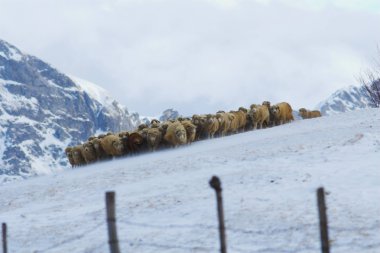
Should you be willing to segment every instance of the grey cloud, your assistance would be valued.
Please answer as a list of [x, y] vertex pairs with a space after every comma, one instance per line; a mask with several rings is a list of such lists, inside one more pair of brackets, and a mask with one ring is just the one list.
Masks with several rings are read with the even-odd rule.
[[107, 89], [121, 102], [131, 109], [146, 115], [155, 115], [170, 107], [174, 108], [185, 114], [211, 112], [221, 109], [234, 109], [240, 106], [270, 100], [274, 102], [287, 100], [295, 107], [313, 107], [320, 101], [342, 86], [355, 84], [355, 77], [361, 69], [368, 65], [380, 39], [380, 34], [374, 31], [375, 24], [380, 23], [380, 16], [377, 12], [355, 11], [334, 7], [317, 10], [298, 8], [285, 4], [272, 3], [260, 4], [254, 1], [242, 1], [231, 7], [221, 7], [209, 1], [179, 1], [175, 0], [159, 1], [53, 1], [8, 1], [0, 0], [0, 36], [24, 50], [40, 57], [66, 72], [96, 83]]

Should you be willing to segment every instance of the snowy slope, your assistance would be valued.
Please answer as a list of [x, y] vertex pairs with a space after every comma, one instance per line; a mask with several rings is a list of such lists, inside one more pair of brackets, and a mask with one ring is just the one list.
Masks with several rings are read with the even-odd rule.
[[330, 222], [330, 236], [333, 253], [380, 252], [380, 203], [377, 198], [380, 194], [380, 110], [369, 109], [308, 120], [302, 120], [278, 127], [195, 143], [188, 147], [113, 161], [13, 183], [2, 184], [0, 194], [0, 207], [1, 221], [7, 222], [9, 229], [9, 252], [108, 252], [104, 204], [104, 193], [108, 190], [116, 190], [118, 231], [122, 252], [219, 252], [214, 192], [207, 185], [212, 175], [219, 175], [222, 181], [227, 231], [228, 252], [320, 252], [315, 188], [323, 185], [327, 192], [328, 217]]

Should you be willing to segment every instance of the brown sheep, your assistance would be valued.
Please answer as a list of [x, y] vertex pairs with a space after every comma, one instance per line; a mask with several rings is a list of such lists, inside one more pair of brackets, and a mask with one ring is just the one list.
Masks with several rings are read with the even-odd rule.
[[192, 118], [192, 122], [196, 127], [196, 135], [195, 140], [199, 140], [204, 138], [207, 135], [205, 131], [206, 117], [206, 115], [193, 115]]
[[145, 124], [140, 124], [137, 129], [137, 131], [142, 131], [144, 129], [149, 127]]
[[230, 126], [229, 133], [238, 133], [239, 131], [239, 120], [237, 116], [233, 113], [227, 113], [230, 120]]
[[124, 147], [122, 139], [119, 136], [115, 135], [108, 135], [101, 139], [100, 144], [104, 150], [106, 154], [113, 156], [119, 156], [123, 155], [124, 151]]
[[218, 118], [219, 124], [219, 130], [218, 132], [219, 136], [223, 137], [227, 135], [227, 134], [230, 130], [231, 125], [231, 121], [232, 119], [230, 114], [228, 113], [222, 112], [224, 111], [219, 111], [216, 115], [217, 120]]
[[310, 111], [304, 108], [300, 108], [302, 109], [299, 109], [299, 115], [304, 119], [308, 119], [313, 118], [320, 117], [322, 116], [320, 111], [316, 110], [312, 111]]
[[184, 127], [186, 131], [187, 137], [187, 144], [189, 144], [195, 141], [196, 133], [196, 126], [192, 123], [190, 119], [185, 119], [181, 121], [181, 123]]
[[270, 110], [271, 110], [274, 116], [274, 119], [275, 125], [279, 125], [290, 122], [290, 121], [294, 120], [292, 113], [292, 109], [290, 105], [286, 102], [281, 102], [283, 103], [279, 103], [273, 106], [272, 105]]
[[147, 148], [147, 141], [145, 137], [144, 139], [143, 132], [146, 130], [144, 129], [143, 131], [139, 132], [134, 132], [130, 133], [128, 137], [123, 139], [123, 144], [125, 151], [126, 149], [125, 153], [135, 154], [146, 150]]
[[181, 122], [184, 121], [191, 121], [191, 118], [187, 117], [180, 117], [176, 119]]
[[96, 151], [92, 142], [90, 141], [91, 142], [87, 142], [82, 145], [82, 154], [87, 164], [89, 164], [97, 161], [98, 159], [96, 152]]
[[238, 131], [243, 132], [245, 128], [247, 119], [247, 113], [245, 112], [246, 109], [244, 108], [245, 110], [231, 111], [229, 112], [232, 113], [233, 113], [237, 119], [238, 123]]
[[207, 114], [209, 115], [206, 115], [206, 122], [205, 120], [204, 130], [207, 136], [207, 138], [214, 138], [215, 133], [218, 132], [219, 128], [219, 122], [216, 116], [211, 114]]
[[101, 138], [97, 137], [92, 140], [91, 141], [95, 150], [96, 154], [98, 160], [104, 160], [112, 158], [112, 156], [108, 155], [105, 151], [101, 145]]
[[163, 130], [164, 129], [157, 127], [153, 127], [151, 128], [147, 128], [143, 130], [142, 135], [146, 140], [148, 149], [151, 151], [156, 151], [162, 140], [163, 134], [162, 136]]
[[239, 110], [240, 111], [244, 111], [242, 112], [248, 113], [248, 109], [247, 109], [243, 107], [239, 107], [238, 111]]
[[176, 147], [180, 145], [188, 143], [187, 142], [187, 136], [186, 131], [182, 124], [178, 121], [174, 121], [176, 122], [171, 123], [173, 122], [168, 123], [168, 125], [164, 139], [167, 143], [173, 147]]
[[86, 164], [86, 162], [82, 154], [82, 149], [83, 149], [82, 145], [77, 145], [72, 148], [72, 154], [74, 163], [74, 167], [81, 166]]
[[74, 148], [70, 147], [68, 147], [65, 149], [65, 153], [68, 159], [71, 166], [72, 167], [74, 167], [75, 163], [73, 158], [72, 149]]
[[122, 138], [129, 136], [129, 132], [127, 131], [122, 132], [118, 133], [118, 135], [121, 139]]
[[253, 125], [253, 129], [256, 130], [257, 128], [261, 129], [266, 126], [268, 125], [269, 119], [269, 111], [267, 107], [268, 106], [263, 105], [261, 106], [259, 106], [251, 107], [251, 109], [249, 113], [251, 120], [252, 118]]
[[263, 101], [262, 105], [267, 107], [269, 111], [269, 119], [267, 127], [271, 127], [274, 126], [274, 115], [272, 111], [271, 110], [271, 103], [268, 101]]
[[158, 128], [160, 126], [161, 122], [160, 121], [156, 119], [152, 119], [150, 123], [150, 127], [154, 128]]

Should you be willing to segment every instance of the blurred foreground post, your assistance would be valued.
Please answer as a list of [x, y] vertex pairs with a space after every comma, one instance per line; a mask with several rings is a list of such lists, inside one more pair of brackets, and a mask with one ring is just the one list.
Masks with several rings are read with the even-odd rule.
[[2, 223], [2, 237], [3, 253], [7, 253], [7, 227], [6, 223]]
[[317, 192], [318, 206], [319, 213], [320, 227], [320, 231], [321, 247], [322, 253], [328, 253], [330, 252], [329, 247], [328, 228], [328, 224], [326, 211], [325, 196], [324, 188], [323, 187], [319, 188], [318, 188]]
[[115, 211], [115, 192], [106, 192], [106, 210], [107, 218], [108, 232], [110, 251], [112, 253], [120, 253], [117, 236], [116, 222]]
[[224, 217], [223, 206], [222, 197], [222, 193], [221, 183], [218, 177], [214, 176], [213, 176], [209, 182], [210, 186], [215, 190], [217, 199], [217, 206], [219, 225], [220, 242], [221, 246], [221, 253], [225, 253], [227, 252], [226, 247], [226, 239], [225, 232]]

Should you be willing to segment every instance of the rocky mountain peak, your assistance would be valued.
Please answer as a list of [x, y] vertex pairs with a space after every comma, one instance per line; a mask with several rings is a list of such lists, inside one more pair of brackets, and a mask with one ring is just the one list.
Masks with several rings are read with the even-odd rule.
[[70, 167], [64, 154], [64, 148], [69, 145], [75, 145], [86, 140], [90, 136], [100, 132], [131, 130], [139, 124], [139, 118], [135, 115], [131, 116], [126, 107], [122, 106], [103, 89], [96, 85], [81, 79], [68, 76], [36, 57], [25, 54], [15, 47], [0, 39], [0, 174], [0, 181], [20, 177], [27, 177], [34, 175], [44, 174]]

